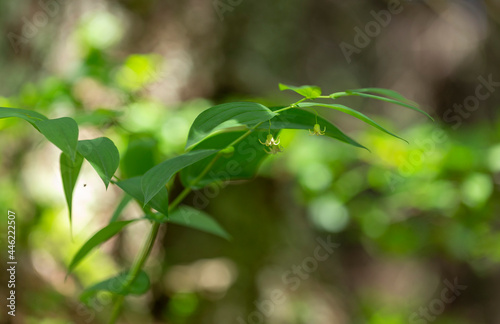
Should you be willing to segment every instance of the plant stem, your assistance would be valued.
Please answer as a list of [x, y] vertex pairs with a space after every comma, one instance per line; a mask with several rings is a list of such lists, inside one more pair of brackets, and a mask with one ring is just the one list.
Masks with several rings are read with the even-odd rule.
[[[136, 279], [144, 264], [149, 256], [155, 240], [157, 236], [160, 223], [153, 222], [152, 228], [146, 241], [140, 252], [137, 256], [135, 260], [132, 268], [128, 275], [124, 285], [124, 290], [126, 291]], [[181, 203], [184, 198], [191, 192], [193, 187], [205, 176], [222, 154], [220, 150], [198, 176], [170, 203], [168, 211], [170, 212]], [[108, 323], [111, 324], [115, 323], [119, 316], [123, 305], [124, 299], [124, 295], [119, 295], [115, 301], [115, 302], [111, 317]], [[257, 124], [225, 147], [228, 148], [237, 144], [248, 136], [264, 122], [262, 122]], [[277, 113], [289, 109], [294, 108], [295, 105], [307, 99], [305, 97], [294, 104], [274, 112]]]
[[[149, 235], [141, 250], [137, 256], [131, 269], [127, 277], [123, 286], [123, 290], [127, 291], [135, 280], [140, 272], [149, 255], [151, 251], [159, 229], [160, 223], [156, 222], [153, 222]], [[108, 323], [110, 324], [114, 324], [118, 318], [120, 314], [124, 299], [124, 295], [119, 295], [116, 300], [111, 317]]]

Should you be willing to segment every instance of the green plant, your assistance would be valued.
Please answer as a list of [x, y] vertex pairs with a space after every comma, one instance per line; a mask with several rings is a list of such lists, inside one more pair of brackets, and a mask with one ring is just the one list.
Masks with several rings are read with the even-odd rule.
[[[89, 162], [101, 178], [107, 188], [111, 182], [127, 194], [107, 226], [101, 229], [84, 244], [73, 258], [68, 267], [68, 275], [82, 262], [89, 252], [118, 233], [129, 224], [138, 221], [147, 221], [151, 223], [149, 235], [130, 269], [86, 289], [80, 298], [84, 301], [98, 291], [109, 291], [115, 295], [115, 303], [109, 323], [115, 323], [120, 314], [125, 296], [132, 294], [142, 294], [149, 289], [149, 279], [143, 268], [155, 241], [160, 225], [170, 222], [196, 228], [229, 239], [229, 234], [209, 216], [200, 210], [186, 206], [178, 206], [193, 189], [198, 189], [216, 182], [235, 179], [247, 179], [254, 176], [260, 164], [267, 154], [276, 154], [283, 150], [279, 137], [280, 129], [300, 129], [308, 131], [313, 135], [323, 135], [360, 148], [366, 148], [344, 133], [331, 122], [319, 116], [313, 107], [328, 108], [346, 113], [390, 135], [398, 137], [367, 116], [344, 105], [315, 101], [319, 99], [333, 100], [345, 96], [360, 96], [390, 102], [418, 111], [433, 119], [415, 104], [394, 91], [376, 88], [358, 89], [324, 95], [318, 86], [294, 87], [280, 84], [280, 90], [291, 90], [304, 97], [295, 103], [282, 107], [269, 107], [253, 102], [234, 102], [217, 105], [202, 112], [191, 125], [184, 154], [166, 160], [148, 170], [141, 175], [121, 180], [116, 175], [120, 162], [120, 155], [113, 141], [105, 137], [88, 140], [78, 140], [79, 130], [77, 122], [71, 118], [50, 119], [39, 113], [29, 110], [13, 108], [0, 108], [0, 118], [17, 117], [25, 120], [62, 151], [60, 157], [60, 168], [69, 214], [70, 228], [73, 191], [84, 159]], [[125, 221], [118, 220], [121, 210], [134, 198], [144, 211], [144, 217]], [[179, 173], [185, 189], [171, 201], [167, 188], [174, 176]], [[254, 148], [252, 158], [245, 156], [246, 147]]]

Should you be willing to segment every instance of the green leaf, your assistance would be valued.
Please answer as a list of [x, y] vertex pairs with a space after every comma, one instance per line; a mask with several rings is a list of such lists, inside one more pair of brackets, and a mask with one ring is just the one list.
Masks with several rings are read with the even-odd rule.
[[80, 296], [80, 299], [83, 303], [88, 304], [91, 297], [100, 291], [107, 291], [116, 294], [125, 296], [130, 294], [135, 295], [140, 295], [146, 293], [149, 289], [150, 285], [150, 281], [148, 276], [145, 272], [141, 270], [135, 279], [126, 290], [124, 286], [128, 277], [128, 271], [125, 271], [113, 277], [100, 282], [89, 287], [84, 290]]
[[[116, 185], [118, 186], [128, 194], [138, 201], [141, 205], [141, 206], [145, 205], [144, 201], [144, 197], [141, 186], [142, 177], [135, 177], [128, 179], [117, 182]], [[147, 205], [155, 209], [166, 216], [168, 216], [168, 208], [169, 204], [168, 197], [168, 192], [165, 185], [151, 200]]]
[[200, 160], [216, 153], [218, 150], [198, 150], [196, 151], [192, 151], [176, 157], [167, 160], [157, 165], [144, 174], [142, 178], [142, 190], [144, 194], [144, 202], [147, 203], [166, 185], [173, 175], [182, 169]]
[[[325, 136], [331, 137], [347, 144], [366, 149], [369, 150], [367, 148], [360, 144], [350, 137], [345, 134], [332, 123], [325, 119], [311, 112], [300, 109], [290, 109], [283, 111], [277, 116], [270, 120], [271, 124], [260, 125], [259, 129], [264, 130], [271, 128], [272, 129], [297, 129], [312, 130], [317, 118], [317, 122], [323, 130], [326, 126]], [[278, 109], [282, 107], [270, 108], [273, 109]]]
[[133, 219], [135, 220], [123, 221], [119, 221], [111, 223], [99, 231], [90, 238], [79, 250], [73, 258], [68, 268], [68, 274], [72, 272], [79, 263], [97, 246], [103, 243], [118, 233], [126, 226], [140, 219]]
[[387, 98], [379, 96], [363, 93], [357, 90], [350, 90], [346, 91], [346, 93], [355, 95], [363, 97], [370, 98], [387, 102], [399, 105], [416, 111], [421, 113], [425, 115], [432, 120], [434, 120], [429, 114], [419, 108], [417, 104], [412, 102], [400, 95], [396, 92], [389, 90], [373, 88], [369, 88], [365, 89], [359, 89], [362, 90], [371, 90], [375, 89], [380, 90], [386, 90], [381, 93], [389, 92], [390, 94], [394, 93], [403, 99], [402, 101]]
[[305, 85], [299, 87], [287, 85], [280, 83], [279, 88], [281, 91], [286, 90], [291, 90], [303, 96], [308, 99], [314, 99], [320, 96], [322, 92], [320, 87], [317, 86]]
[[363, 88], [359, 89], [355, 89], [345, 91], [348, 93], [352, 92], [359, 93], [371, 93], [390, 98], [403, 102], [410, 103], [416, 106], [417, 104], [406, 98], [404, 96], [397, 92], [393, 90], [381, 88]]
[[77, 150], [85, 159], [87, 159], [99, 175], [107, 188], [111, 179], [118, 167], [120, 158], [118, 150], [112, 141], [108, 138], [104, 137], [94, 139], [78, 141]]
[[43, 120], [47, 120], [47, 117], [41, 114], [34, 111], [24, 109], [14, 108], [10, 108], [0, 107], [0, 119], [2, 118], [6, 118], [15, 117], [23, 119], [27, 121], [34, 126], [37, 121]]
[[190, 129], [186, 146], [186, 149], [196, 144], [215, 131], [233, 127], [254, 125], [258, 123], [266, 121], [277, 115], [268, 108], [260, 104], [251, 102], [233, 102], [219, 105], [209, 108], [201, 113], [194, 121]]
[[51, 142], [65, 153], [73, 160], [75, 159], [79, 132], [77, 123], [73, 119], [66, 117], [57, 119], [39, 120], [35, 122], [35, 125], [44, 136]]
[[169, 222], [172, 223], [192, 228], [212, 234], [228, 240], [232, 238], [216, 221], [203, 211], [187, 206], [181, 206], [174, 211], [173, 211], [169, 217]]
[[76, 159], [73, 161], [68, 157], [66, 153], [62, 152], [60, 156], [60, 168], [63, 186], [69, 213], [70, 229], [72, 222], [72, 202], [73, 192], [83, 161], [83, 157], [77, 153]]
[[407, 142], [407, 141], [400, 137], [394, 134], [387, 130], [367, 116], [353, 109], [343, 105], [335, 104], [313, 103], [301, 103], [297, 105], [300, 107], [315, 107], [313, 106], [325, 107], [337, 110], [348, 114], [359, 119], [372, 126], [388, 134]]
[[[208, 173], [197, 183], [196, 188], [202, 187], [214, 182], [242, 179], [250, 179], [254, 177], [262, 161], [268, 156], [265, 152], [265, 146], [260, 143], [259, 139], [264, 141], [268, 133], [268, 129], [264, 131], [254, 131], [240, 142], [235, 145], [233, 153], [226, 156], [221, 155], [213, 165]], [[217, 134], [204, 140], [195, 146], [192, 151], [218, 148], [227, 146], [247, 131], [233, 131]], [[184, 186], [190, 186], [193, 180], [197, 178], [211, 160], [211, 158], [206, 158], [185, 168], [180, 172], [181, 180]], [[200, 200], [200, 203], [208, 198], [198, 194], [195, 199]], [[278, 134], [280, 130], [272, 130], [271, 132], [275, 138]]]

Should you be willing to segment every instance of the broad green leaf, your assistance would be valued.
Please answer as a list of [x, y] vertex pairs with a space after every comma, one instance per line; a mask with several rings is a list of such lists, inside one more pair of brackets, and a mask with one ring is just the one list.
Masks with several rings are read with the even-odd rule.
[[103, 243], [118, 233], [126, 226], [140, 219], [133, 219], [135, 220], [123, 221], [119, 221], [111, 223], [102, 229], [95, 234], [82, 246], [73, 258], [68, 268], [68, 274], [72, 272], [79, 263], [97, 246]]
[[83, 157], [78, 153], [74, 161], [69, 158], [66, 153], [62, 152], [60, 156], [60, 168], [63, 186], [64, 191], [69, 213], [70, 229], [72, 222], [72, 204], [73, 192], [83, 161]]
[[404, 139], [392, 133], [377, 123], [367, 116], [353, 109], [343, 105], [335, 104], [313, 103], [301, 103], [297, 105], [300, 107], [314, 107], [314, 106], [331, 108], [348, 114], [359, 119], [372, 126], [386, 133], [402, 140], [406, 142]]
[[320, 96], [322, 92], [320, 87], [317, 86], [305, 85], [299, 87], [282, 84], [280, 82], [279, 87], [280, 91], [287, 90], [291, 90], [303, 96], [308, 99], [314, 99]]
[[214, 219], [204, 212], [200, 210], [187, 206], [181, 206], [174, 210], [169, 217], [169, 222], [172, 223], [192, 228], [212, 234], [223, 238], [227, 240], [231, 240], [231, 237]]
[[2, 118], [17, 117], [23, 119], [27, 121], [34, 126], [37, 121], [43, 120], [47, 120], [47, 117], [41, 114], [34, 111], [24, 109], [14, 108], [10, 108], [0, 107], [0, 119]]
[[40, 120], [35, 122], [35, 125], [44, 136], [51, 142], [65, 153], [73, 160], [75, 159], [79, 132], [77, 123], [73, 119], [66, 117], [56, 119]]
[[77, 150], [85, 159], [87, 159], [99, 175], [107, 188], [111, 179], [118, 167], [119, 163], [119, 154], [118, 150], [112, 141], [108, 138], [104, 137], [94, 139], [78, 141]]
[[[219, 181], [250, 179], [254, 177], [262, 161], [268, 156], [265, 151], [265, 146], [260, 143], [259, 139], [264, 142], [269, 130], [261, 131], [258, 130], [253, 132], [239, 143], [234, 146], [234, 150], [231, 154], [225, 155], [221, 155], [213, 165], [210, 170], [194, 187], [197, 188], [203, 187], [211, 183]], [[205, 139], [194, 147], [192, 151], [218, 148], [227, 146], [247, 131], [233, 131], [217, 134]], [[204, 168], [211, 162], [212, 158], [206, 158], [185, 168], [180, 172], [181, 180], [185, 187], [191, 186], [193, 180], [197, 178]], [[194, 199], [202, 205], [208, 198], [197, 194]], [[275, 138], [278, 134], [280, 130], [272, 130], [271, 132]]]
[[[116, 185], [118, 186], [128, 194], [138, 201], [141, 205], [145, 205], [144, 200], [144, 196], [142, 191], [141, 184], [142, 177], [135, 177], [128, 179], [117, 182]], [[168, 192], [165, 185], [151, 200], [147, 205], [155, 209], [166, 216], [168, 216], [168, 208], [169, 204], [168, 197]]]
[[142, 191], [144, 195], [144, 203], [148, 203], [168, 182], [175, 173], [192, 164], [211, 155], [215, 154], [218, 150], [198, 150], [185, 153], [185, 154], [169, 159], [157, 165], [144, 174], [142, 178]]
[[87, 305], [91, 297], [100, 291], [107, 291], [115, 294], [122, 295], [140, 295], [146, 293], [149, 289], [150, 285], [150, 281], [148, 276], [145, 272], [141, 270], [133, 282], [132, 282], [126, 290], [124, 286], [128, 277], [128, 271], [125, 271], [113, 277], [100, 282], [89, 287], [84, 290], [80, 296], [80, 300]]
[[[265, 130], [270, 128], [273, 129], [297, 129], [312, 130], [317, 119], [317, 121], [323, 130], [326, 126], [325, 136], [331, 137], [348, 144], [358, 147], [368, 149], [345, 134], [332, 123], [325, 119], [311, 112], [300, 109], [289, 109], [282, 112], [270, 121], [271, 124], [267, 123], [260, 126], [259, 129]], [[270, 108], [273, 109], [277, 109], [282, 107]]]
[[122, 212], [125, 208], [130, 202], [133, 198], [129, 194], [125, 194], [118, 205], [113, 214], [110, 220], [110, 223], [117, 221]]
[[268, 108], [260, 104], [251, 102], [233, 102], [219, 105], [209, 108], [201, 113], [194, 121], [190, 129], [186, 146], [186, 149], [196, 144], [215, 131], [233, 127], [254, 125], [258, 123], [266, 121], [277, 115]]
[[[417, 104], [410, 101], [401, 96], [403, 99], [403, 101], [400, 101], [392, 99], [374, 95], [369, 94], [360, 92], [355, 90], [348, 90], [350, 91], [346, 91], [346, 93], [355, 95], [363, 97], [370, 98], [387, 102], [399, 105], [416, 111], [421, 113], [425, 115], [432, 120], [434, 120], [429, 114], [419, 108]], [[364, 90], [369, 90], [367, 89], [361, 89]], [[386, 90], [389, 91], [391, 90]]]

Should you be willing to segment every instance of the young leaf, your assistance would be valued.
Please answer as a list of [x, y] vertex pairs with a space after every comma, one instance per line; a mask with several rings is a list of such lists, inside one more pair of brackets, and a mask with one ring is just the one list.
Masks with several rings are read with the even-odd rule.
[[394, 134], [387, 130], [367, 116], [353, 109], [343, 105], [335, 104], [313, 103], [301, 103], [297, 105], [300, 107], [311, 107], [315, 106], [331, 108], [348, 114], [359, 119], [372, 126], [386, 133], [402, 140], [406, 142], [404, 139]]
[[320, 96], [322, 92], [320, 87], [317, 86], [305, 85], [299, 87], [287, 85], [280, 83], [278, 88], [282, 91], [287, 90], [291, 90], [303, 96], [308, 99], [314, 99]]
[[125, 271], [113, 277], [100, 282], [89, 287], [84, 290], [80, 296], [80, 300], [87, 305], [91, 297], [100, 291], [107, 291], [115, 294], [122, 295], [140, 295], [146, 293], [149, 289], [150, 285], [150, 281], [148, 276], [145, 272], [141, 270], [136, 278], [130, 285], [126, 290], [124, 286], [128, 278], [128, 271]]
[[126, 226], [140, 219], [133, 219], [135, 220], [123, 221], [119, 221], [111, 223], [105, 227], [100, 230], [89, 239], [80, 249], [73, 258], [68, 268], [68, 274], [70, 274], [81, 261], [98, 245], [103, 243], [118, 233]]
[[44, 136], [51, 142], [65, 153], [73, 160], [75, 159], [79, 132], [77, 123], [73, 119], [66, 117], [57, 119], [39, 120], [35, 122], [35, 125]]
[[[345, 134], [332, 123], [320, 116], [317, 116], [311, 112], [299, 109], [290, 109], [282, 112], [277, 116], [270, 120], [270, 124], [263, 124], [257, 129], [265, 130], [270, 128], [273, 129], [297, 129], [312, 130], [317, 120], [322, 129], [326, 127], [325, 135], [351, 145], [369, 150]], [[278, 107], [270, 109], [278, 109]]]
[[166, 185], [173, 175], [182, 169], [200, 160], [216, 153], [218, 150], [198, 150], [196, 151], [192, 151], [176, 157], [167, 160], [157, 165], [144, 174], [142, 178], [142, 189], [144, 196], [144, 203], [147, 203]]
[[72, 217], [72, 202], [73, 192], [83, 161], [83, 157], [78, 153], [74, 161], [69, 158], [66, 153], [62, 152], [60, 156], [60, 168], [63, 186], [69, 213], [69, 217], [70, 227], [71, 229]]
[[23, 119], [27, 121], [34, 126], [37, 121], [43, 120], [47, 120], [47, 117], [41, 114], [34, 111], [16, 108], [10, 108], [0, 107], [0, 119], [2, 118], [17, 117]]
[[240, 126], [245, 126], [254, 125], [261, 122], [266, 121], [277, 115], [268, 108], [260, 104], [251, 102], [233, 102], [219, 105], [209, 108], [201, 113], [194, 121], [190, 129], [186, 146], [186, 149], [201, 141], [206, 137], [214, 132], [222, 129]]
[[180, 225], [192, 228], [212, 234], [228, 240], [232, 238], [216, 221], [203, 211], [187, 206], [181, 206], [174, 210], [169, 217], [169, 222]]
[[118, 167], [119, 161], [119, 154], [118, 150], [112, 141], [108, 138], [104, 137], [94, 139], [78, 141], [77, 150], [85, 159], [87, 159], [99, 175], [107, 188], [111, 179]]
[[[346, 93], [355, 95], [368, 98], [384, 101], [402, 106], [416, 111], [421, 113], [425, 115], [432, 120], [434, 120], [429, 114], [417, 107], [418, 105], [414, 103], [413, 103], [401, 96], [406, 102], [396, 100], [383, 97], [364, 93], [358, 91], [352, 90], [348, 90], [350, 91], [346, 91]], [[366, 89], [361, 89], [364, 90], [368, 90]], [[386, 90], [389, 91], [391, 90]]]
[[[117, 182], [116, 185], [118, 186], [128, 194], [138, 201], [141, 205], [145, 205], [144, 200], [144, 196], [142, 191], [141, 184], [142, 177], [135, 177], [128, 179]], [[148, 205], [155, 209], [166, 216], [168, 216], [168, 208], [169, 204], [168, 197], [168, 192], [165, 185], [151, 200], [147, 205]]]
[[[265, 140], [268, 133], [268, 129], [261, 131], [254, 131], [239, 143], [234, 146], [233, 154], [221, 155], [213, 165], [210, 170], [203, 178], [199, 180], [195, 188], [199, 188], [217, 181], [224, 181], [240, 179], [250, 179], [254, 177], [260, 165], [267, 155], [263, 146], [258, 140]], [[245, 133], [245, 131], [234, 131], [217, 134], [205, 139], [194, 147], [192, 151], [218, 148], [225, 147]], [[197, 178], [211, 160], [211, 158], [206, 158], [185, 168], [180, 172], [181, 180], [184, 186], [190, 186], [193, 180]], [[271, 132], [276, 139], [280, 130], [272, 130]], [[203, 200], [208, 199], [202, 195], [196, 197], [197, 200]]]

